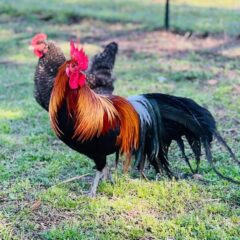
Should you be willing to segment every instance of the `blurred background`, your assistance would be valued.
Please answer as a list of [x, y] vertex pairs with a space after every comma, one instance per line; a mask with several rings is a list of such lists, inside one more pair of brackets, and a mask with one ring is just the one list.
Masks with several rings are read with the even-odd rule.
[[[105, 0], [101, 1], [89, 0], [81, 0], [50, 1], [44, 0], [40, 2], [27, 0], [15, 1], [0, 0], [0, 22], [1, 26], [0, 49], [1, 53], [0, 63], [11, 62], [15, 64], [29, 64], [29, 59], [33, 59], [31, 52], [25, 50], [32, 36], [38, 32], [44, 32], [48, 34], [49, 38], [57, 42], [64, 51], [68, 54], [68, 39], [80, 39], [88, 54], [92, 55], [100, 50], [102, 46], [113, 40], [119, 43], [120, 51], [118, 63], [116, 67], [117, 75], [123, 80], [147, 79], [148, 88], [144, 88], [144, 82], [136, 88], [136, 84], [127, 85], [127, 89], [120, 90], [126, 87], [121, 80], [117, 82], [117, 91], [126, 95], [138, 92], [148, 91], [156, 88], [155, 83], [163, 82], [170, 79], [176, 82], [165, 82], [160, 88], [169, 91], [178, 80], [183, 81], [187, 80], [212, 85], [216, 84], [217, 78], [225, 78], [221, 72], [228, 65], [235, 67], [238, 63], [237, 59], [240, 54], [239, 40], [240, 36], [240, 2], [236, 0], [215, 0], [211, 1], [205, 0], [145, 0], [141, 1], [133, 0], [128, 1], [122, 0]], [[133, 64], [130, 71], [125, 70]]]
[[[28, 48], [32, 37], [39, 32], [45, 32], [69, 57], [69, 39], [79, 39], [87, 53], [92, 56], [101, 50], [103, 46], [112, 41], [116, 41], [120, 45], [114, 72], [116, 76], [115, 93], [124, 96], [150, 92], [159, 92], [192, 98], [210, 110], [217, 120], [221, 132], [238, 157], [240, 157], [240, 0], [75, 0], [0, 0], [0, 182], [0, 239], [233, 239], [239, 239], [239, 211], [240, 193], [239, 188], [227, 184], [221, 180], [208, 187], [192, 181], [178, 183], [169, 181], [149, 184], [122, 178], [114, 189], [110, 184], [101, 185], [99, 202], [84, 199], [81, 189], [88, 188], [89, 183], [79, 182], [53, 188], [49, 188], [60, 181], [74, 176], [93, 172], [93, 163], [86, 158], [72, 151], [57, 140], [50, 127], [48, 114], [40, 108], [33, 97], [33, 78], [37, 59]], [[215, 158], [217, 169], [234, 178], [239, 177], [239, 169], [230, 162], [227, 154], [214, 144]], [[189, 172], [174, 144], [170, 156], [176, 171]], [[201, 166], [201, 174], [212, 181], [219, 180], [204, 160]]]

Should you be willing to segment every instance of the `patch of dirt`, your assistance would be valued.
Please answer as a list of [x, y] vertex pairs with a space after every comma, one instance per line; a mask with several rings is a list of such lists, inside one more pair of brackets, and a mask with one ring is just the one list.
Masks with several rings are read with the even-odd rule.
[[44, 205], [35, 210], [32, 210], [32, 213], [30, 217], [30, 220], [36, 224], [38, 229], [38, 232], [45, 231], [49, 229], [53, 226], [56, 226], [61, 222], [65, 220], [69, 220], [73, 218], [74, 217], [74, 213], [70, 211], [59, 209], [53, 208], [49, 206]]
[[[12, 224], [11, 225], [14, 234], [17, 235], [21, 232], [22, 234], [24, 230], [24, 233], [25, 239], [39, 239], [39, 237], [41, 233], [59, 225], [62, 221], [68, 220], [75, 219], [75, 215], [74, 212], [65, 209], [55, 208], [49, 205], [43, 204], [39, 201], [37, 201], [33, 203], [27, 202], [18, 202], [18, 209], [24, 209], [28, 212], [27, 219], [21, 220], [21, 216], [18, 216], [19, 220]], [[34, 231], [28, 232], [28, 228], [22, 229], [22, 221], [33, 224], [34, 226]]]
[[227, 36], [219, 37], [209, 36], [205, 38], [199, 37], [193, 34], [190, 38], [188, 35], [182, 35], [170, 32], [159, 30], [160, 31], [146, 32], [132, 32], [131, 34], [125, 35], [109, 38], [102, 43], [106, 44], [110, 41], [115, 41], [119, 43], [120, 49], [124, 52], [140, 52], [154, 54], [158, 54], [162, 56], [168, 56], [178, 54], [182, 54], [186, 52], [192, 52], [190, 51], [213, 53], [218, 54], [229, 57], [240, 57], [240, 39], [235, 38], [231, 38]]

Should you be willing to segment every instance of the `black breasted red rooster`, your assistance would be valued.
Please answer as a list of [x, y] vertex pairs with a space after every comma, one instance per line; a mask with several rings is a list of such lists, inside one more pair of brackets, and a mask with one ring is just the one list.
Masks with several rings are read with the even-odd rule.
[[[215, 137], [227, 148], [233, 158], [237, 161], [231, 150], [216, 130], [216, 124], [214, 119], [210, 112], [190, 99], [172, 96], [158, 93], [152, 94], [145, 94], [125, 99], [119, 96], [109, 94], [107, 95], [99, 94], [91, 90], [87, 81], [88, 58], [82, 49], [79, 49], [71, 40], [70, 45], [70, 60], [62, 59], [58, 67], [51, 68], [51, 58], [45, 64], [45, 69], [50, 68], [49, 72], [50, 78], [38, 77], [41, 71], [41, 60], [51, 52], [49, 46], [39, 41], [37, 45], [41, 47], [41, 54], [35, 77], [36, 97], [38, 102], [48, 109], [49, 105], [49, 113], [52, 127], [59, 138], [66, 144], [73, 149], [91, 158], [96, 164], [97, 173], [90, 194], [91, 196], [95, 196], [97, 187], [100, 179], [106, 177], [108, 172], [106, 162], [107, 155], [115, 152], [119, 152], [125, 155], [124, 170], [127, 171], [131, 161], [131, 156], [135, 154], [140, 171], [142, 172], [146, 156], [157, 172], [165, 171], [171, 178], [172, 172], [169, 166], [167, 155], [169, 146], [172, 140], [176, 140], [180, 145], [181, 149], [184, 150], [184, 145], [182, 145], [182, 137], [185, 135], [199, 162], [201, 150], [201, 145], [203, 145], [208, 160], [217, 174], [222, 177], [230, 181], [237, 183], [239, 182], [224, 176], [216, 170], [212, 162], [210, 147], [213, 137]], [[34, 48], [35, 54], [38, 54], [38, 48]], [[93, 72], [92, 79], [96, 79]], [[39, 87], [42, 83], [44, 87]], [[40, 92], [44, 90], [44, 95]], [[37, 78], [41, 78], [40, 82]], [[37, 98], [41, 96], [40, 100]]]

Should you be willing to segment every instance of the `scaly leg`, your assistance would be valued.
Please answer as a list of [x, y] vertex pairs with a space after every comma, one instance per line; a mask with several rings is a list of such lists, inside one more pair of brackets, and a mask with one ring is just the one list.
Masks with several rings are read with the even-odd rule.
[[98, 171], [97, 170], [96, 175], [94, 179], [93, 184], [90, 190], [89, 195], [91, 197], [96, 197], [97, 188], [101, 179], [106, 180], [107, 180], [110, 175], [109, 169], [108, 169], [107, 165], [101, 170], [103, 171]]
[[94, 179], [93, 184], [90, 191], [88, 195], [93, 198], [97, 196], [96, 195], [97, 188], [99, 184], [100, 178], [101, 180], [102, 172], [98, 171], [97, 171]]

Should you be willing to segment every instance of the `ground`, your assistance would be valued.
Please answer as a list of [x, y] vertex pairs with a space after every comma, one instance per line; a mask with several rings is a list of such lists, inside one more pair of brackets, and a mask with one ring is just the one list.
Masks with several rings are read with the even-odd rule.
[[[115, 186], [107, 182], [101, 184], [96, 199], [89, 198], [84, 193], [89, 187], [91, 178], [94, 174], [93, 163], [87, 158], [73, 151], [58, 141], [50, 127], [48, 115], [33, 99], [33, 80], [34, 70], [37, 60], [27, 48], [31, 38], [36, 32], [43, 31], [69, 54], [69, 39], [79, 37], [87, 52], [91, 56], [100, 50], [104, 44], [114, 40], [119, 44], [119, 52], [115, 69], [116, 80], [115, 93], [124, 96], [150, 92], [162, 92], [192, 98], [209, 109], [216, 118], [219, 130], [240, 159], [240, 71], [239, 10], [230, 10], [231, 7], [239, 8], [237, 1], [207, 1], [187, 1], [176, 0], [172, 8], [171, 32], [166, 32], [161, 29], [162, 24], [163, 0], [146, 1], [96, 1], [92, 0], [78, 1], [70, 0], [60, 1], [7, 1], [3, 0], [0, 4], [0, 150], [0, 239], [145, 239], [228, 239], [235, 240], [240, 239], [240, 187], [217, 178], [207, 163], [203, 154], [200, 172], [210, 182], [206, 183], [192, 179], [176, 181], [163, 177], [156, 182], [153, 172], [146, 173], [151, 181], [146, 181], [133, 172], [128, 175], [123, 175], [120, 168], [115, 177]], [[214, 161], [218, 169], [224, 174], [240, 180], [238, 167], [232, 163], [227, 153], [215, 141], [213, 145]], [[190, 172], [173, 143], [170, 153], [171, 164], [176, 172]], [[69, 178], [84, 174], [91, 174], [83, 179], [64, 184], [60, 183]], [[114, 162], [114, 155], [108, 159], [111, 166]], [[183, 2], [192, 4], [183, 6]]]

